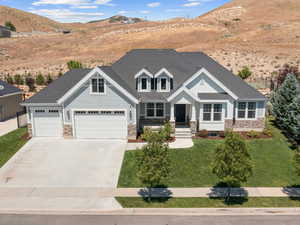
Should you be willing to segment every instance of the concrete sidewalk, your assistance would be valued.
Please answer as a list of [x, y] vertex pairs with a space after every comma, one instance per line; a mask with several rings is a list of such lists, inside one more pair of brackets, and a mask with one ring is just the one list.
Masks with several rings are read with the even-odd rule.
[[[147, 196], [148, 194], [147, 190], [140, 188], [102, 188], [96, 187], [94, 188], [82, 187], [10, 187], [0, 187], [0, 199], [8, 197], [15, 197], [22, 198], [24, 197], [33, 198], [95, 198], [124, 197], [136, 197]], [[154, 188], [152, 191], [152, 197], [222, 197], [226, 196], [228, 192], [228, 188]], [[300, 197], [300, 188], [279, 188], [257, 187], [247, 187], [243, 188], [231, 188], [231, 196], [242, 197]]]
[[[173, 142], [169, 143], [169, 148], [172, 149], [184, 149], [193, 147], [193, 142], [192, 138], [179, 138], [181, 139], [177, 139]], [[128, 143], [126, 149], [126, 150], [130, 151], [131, 150], [138, 150], [140, 149], [148, 143], [144, 142], [142, 143]]]

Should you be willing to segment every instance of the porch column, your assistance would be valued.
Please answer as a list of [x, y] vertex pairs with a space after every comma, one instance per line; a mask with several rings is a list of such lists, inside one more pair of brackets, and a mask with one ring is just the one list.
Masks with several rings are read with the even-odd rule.
[[196, 121], [196, 112], [195, 101], [192, 105], [192, 112], [191, 121]]
[[175, 121], [175, 116], [174, 109], [174, 105], [175, 104], [171, 103], [170, 116], [170, 121], [173, 122]]

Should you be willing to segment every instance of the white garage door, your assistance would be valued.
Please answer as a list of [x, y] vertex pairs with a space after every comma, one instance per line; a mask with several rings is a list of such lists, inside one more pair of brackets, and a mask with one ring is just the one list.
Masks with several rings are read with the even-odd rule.
[[75, 134], [77, 138], [98, 139], [103, 139], [108, 138], [123, 139], [127, 138], [127, 124], [126, 119], [125, 110], [119, 110], [115, 111], [107, 110], [93, 110], [89, 111], [74, 111]]
[[34, 130], [34, 136], [43, 137], [61, 137], [63, 134], [63, 128], [61, 115], [60, 110], [43, 109], [33, 110]]

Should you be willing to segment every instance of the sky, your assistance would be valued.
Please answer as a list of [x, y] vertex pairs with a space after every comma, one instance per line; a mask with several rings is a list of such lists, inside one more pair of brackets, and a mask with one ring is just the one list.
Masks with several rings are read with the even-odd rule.
[[107, 18], [114, 15], [122, 15], [130, 17], [138, 17], [150, 20], [162, 20], [177, 17], [193, 18], [198, 16], [222, 5], [231, 0], [0, 0], [0, 5], [3, 5], [38, 14], [60, 22], [85, 22]]

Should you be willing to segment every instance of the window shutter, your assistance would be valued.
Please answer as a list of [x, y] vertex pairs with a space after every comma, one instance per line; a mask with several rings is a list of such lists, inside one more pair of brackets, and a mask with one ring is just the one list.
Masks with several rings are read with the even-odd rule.
[[153, 79], [155, 80], [154, 83], [155, 83], [154, 88], [156, 91], [157, 89], [157, 78]]
[[155, 82], [154, 78], [151, 78], [151, 90], [154, 90], [155, 88]]
[[136, 90], [138, 90], [138, 81], [139, 79], [137, 77], [136, 82]]
[[171, 77], [170, 82], [170, 89], [173, 90], [173, 79]]

